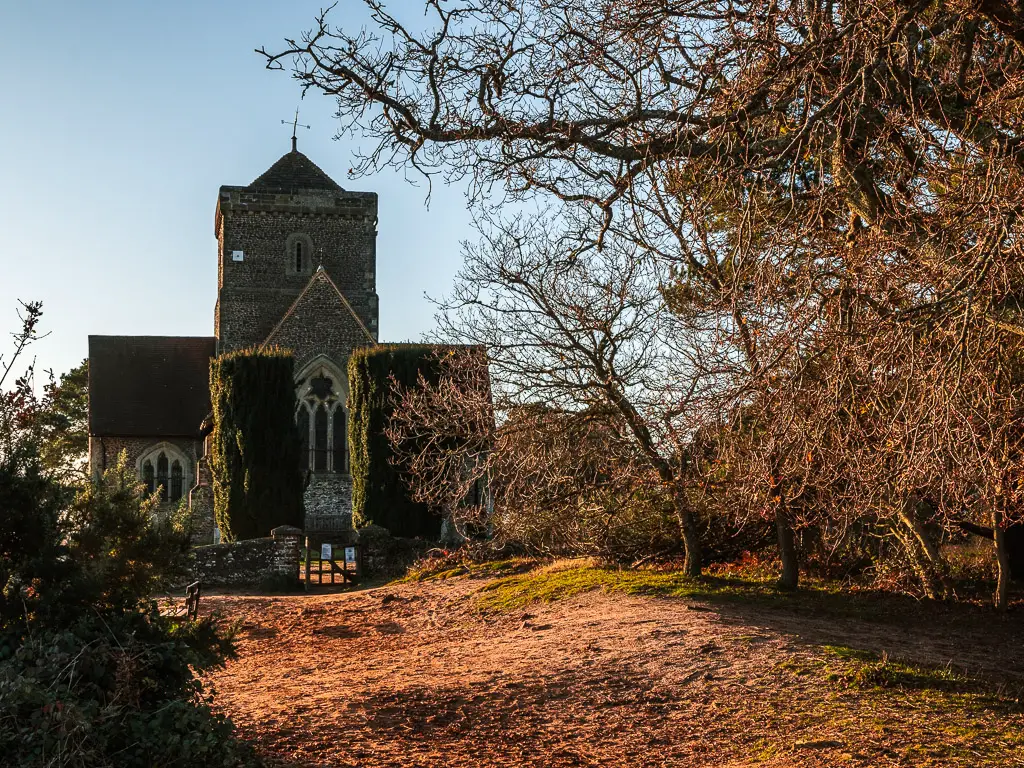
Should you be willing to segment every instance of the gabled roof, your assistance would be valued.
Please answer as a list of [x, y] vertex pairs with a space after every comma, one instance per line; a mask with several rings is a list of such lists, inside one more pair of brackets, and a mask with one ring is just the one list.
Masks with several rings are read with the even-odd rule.
[[265, 172], [247, 187], [252, 190], [285, 192], [296, 190], [320, 190], [343, 191], [341, 187], [305, 155], [293, 149], [278, 160]]
[[377, 341], [359, 317], [349, 302], [321, 265], [313, 275], [309, 282], [265, 340], [263, 346], [271, 345], [277, 342], [275, 338], [295, 315], [297, 311], [307, 300], [307, 295], [317, 288], [325, 288], [331, 291], [345, 310], [371, 345], [376, 345]]
[[173, 436], [200, 436], [200, 423], [211, 410], [209, 386], [209, 361], [216, 353], [216, 337], [97, 336], [89, 337], [89, 434], [132, 437]]

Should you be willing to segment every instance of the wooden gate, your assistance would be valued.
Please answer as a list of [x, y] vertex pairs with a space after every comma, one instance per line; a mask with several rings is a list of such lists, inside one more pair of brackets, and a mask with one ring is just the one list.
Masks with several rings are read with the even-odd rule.
[[320, 587], [323, 583], [353, 585], [358, 584], [363, 573], [362, 550], [358, 544], [346, 544], [336, 545], [332, 542], [318, 540], [307, 536], [305, 552], [302, 568], [302, 578], [307, 591], [313, 583]]

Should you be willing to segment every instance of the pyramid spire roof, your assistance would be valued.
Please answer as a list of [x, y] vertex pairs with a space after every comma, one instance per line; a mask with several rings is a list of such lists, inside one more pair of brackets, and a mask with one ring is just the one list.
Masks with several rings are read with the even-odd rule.
[[284, 155], [249, 185], [249, 189], [263, 191], [322, 190], [343, 191], [341, 187], [305, 155], [293, 148], [293, 150]]

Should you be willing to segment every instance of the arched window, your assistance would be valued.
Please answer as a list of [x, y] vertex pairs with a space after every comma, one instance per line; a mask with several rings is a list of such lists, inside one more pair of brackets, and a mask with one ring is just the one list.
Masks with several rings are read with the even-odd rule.
[[170, 442], [161, 442], [150, 446], [139, 457], [136, 465], [139, 476], [146, 487], [148, 493], [158, 492], [162, 502], [177, 502], [186, 496], [194, 478], [195, 465], [188, 455], [181, 447]]
[[157, 483], [160, 487], [160, 494], [163, 501], [168, 501], [168, 461], [166, 453], [160, 452], [157, 462]]
[[348, 473], [347, 448], [347, 416], [344, 405], [344, 390], [337, 385], [345, 379], [333, 363], [323, 358], [310, 363], [297, 380], [297, 396], [299, 404], [296, 414], [296, 425], [299, 432], [301, 451], [300, 466], [303, 471], [311, 471], [318, 473]]
[[303, 244], [300, 240], [295, 243], [295, 271], [299, 273], [303, 272]]
[[176, 460], [171, 464], [170, 487], [170, 500], [175, 502], [181, 500], [183, 493], [183, 470], [180, 461]]

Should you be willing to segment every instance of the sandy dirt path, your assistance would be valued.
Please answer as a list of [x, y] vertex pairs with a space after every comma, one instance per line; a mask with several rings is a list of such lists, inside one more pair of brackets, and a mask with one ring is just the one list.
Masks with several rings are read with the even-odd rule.
[[[854, 693], [824, 688], [819, 677], [785, 671], [816, 662], [823, 644], [839, 643], [939, 664], [950, 662], [1024, 677], [1024, 658], [1007, 661], [1005, 634], [982, 628], [970, 637], [790, 615], [749, 607], [723, 609], [682, 600], [633, 597], [595, 592], [501, 616], [482, 616], [473, 611], [471, 597], [481, 580], [455, 579], [442, 582], [391, 585], [361, 592], [277, 597], [221, 596], [204, 597], [205, 607], [242, 620], [238, 659], [211, 677], [217, 703], [267, 755], [293, 766], [747, 766], [785, 767], [914, 765], [923, 764], [900, 749], [905, 741], [949, 740], [942, 725], [900, 710], [883, 712]], [[929, 765], [972, 765], [938, 759]]]

